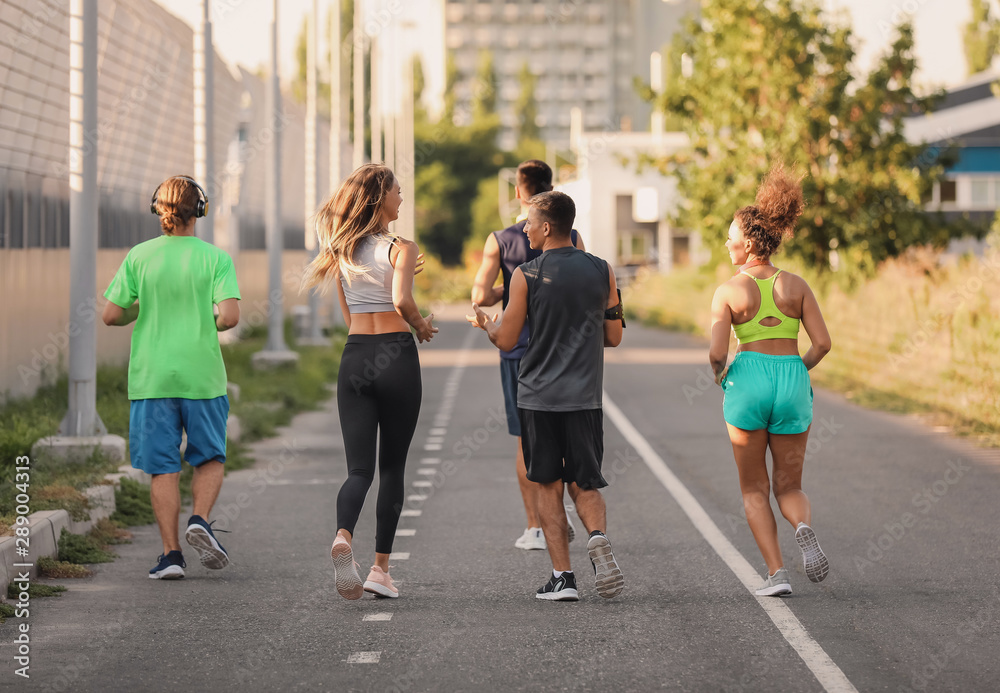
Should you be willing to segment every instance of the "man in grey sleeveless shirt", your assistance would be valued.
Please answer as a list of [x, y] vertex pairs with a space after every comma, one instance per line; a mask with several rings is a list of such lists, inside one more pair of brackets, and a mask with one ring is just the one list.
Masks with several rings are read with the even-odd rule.
[[495, 324], [477, 304], [473, 305], [479, 326], [485, 330], [494, 346], [507, 351], [515, 345], [526, 320], [530, 320], [531, 334], [519, 370], [517, 402], [522, 431], [522, 444], [528, 479], [539, 484], [537, 498], [538, 510], [553, 568], [551, 579], [536, 594], [537, 599], [575, 601], [579, 597], [570, 563], [566, 517], [562, 503], [564, 483], [570, 485], [579, 515], [589, 533], [588, 550], [595, 572], [595, 587], [600, 596], [611, 599], [622, 591], [625, 581], [614, 557], [606, 532], [606, 507], [599, 489], [607, 485], [602, 475], [603, 437], [602, 387], [604, 347], [620, 344], [624, 322], [614, 274], [607, 262], [574, 247], [570, 235], [576, 208], [571, 198], [560, 192], [546, 192], [532, 197], [524, 231], [533, 249], [541, 249], [543, 254], [516, 269], [510, 281], [509, 299], [500, 322]]

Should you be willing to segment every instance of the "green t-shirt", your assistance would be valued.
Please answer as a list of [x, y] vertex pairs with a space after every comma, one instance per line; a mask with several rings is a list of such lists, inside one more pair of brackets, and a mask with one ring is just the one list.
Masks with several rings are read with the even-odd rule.
[[129, 308], [137, 299], [140, 307], [132, 336], [128, 378], [128, 395], [130, 400], [161, 398], [212, 399], [226, 394], [227, 377], [219, 343], [213, 308], [215, 304], [230, 298], [241, 298], [231, 257], [219, 248], [193, 236], [163, 236], [141, 243], [131, 249], [104, 294], [108, 300], [123, 308]]

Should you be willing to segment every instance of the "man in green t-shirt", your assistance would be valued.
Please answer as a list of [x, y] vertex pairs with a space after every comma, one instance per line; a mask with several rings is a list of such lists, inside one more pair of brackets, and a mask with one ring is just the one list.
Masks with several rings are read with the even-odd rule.
[[129, 447], [132, 466], [152, 475], [151, 500], [163, 542], [163, 553], [148, 577], [155, 579], [183, 579], [185, 565], [178, 534], [180, 505], [179, 478], [181, 467], [180, 445], [183, 431], [187, 434], [186, 460], [193, 468], [193, 511], [184, 536], [207, 568], [222, 569], [230, 561], [207, 520], [222, 485], [226, 447], [226, 426], [228, 415], [227, 378], [217, 334], [239, 323], [239, 291], [231, 256], [194, 236], [195, 219], [206, 215], [208, 203], [204, 190], [191, 178], [177, 175], [162, 183], [154, 193], [150, 209], [159, 216], [164, 235], [131, 248], [107, 290], [103, 319], [106, 325], [123, 326], [136, 322], [131, 341], [128, 380], [130, 407]]

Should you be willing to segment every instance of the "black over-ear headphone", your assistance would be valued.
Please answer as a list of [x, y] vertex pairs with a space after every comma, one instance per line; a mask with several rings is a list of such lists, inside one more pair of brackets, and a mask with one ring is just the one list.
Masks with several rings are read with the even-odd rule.
[[[177, 179], [186, 180], [196, 187], [199, 193], [199, 200], [196, 207], [195, 218], [201, 218], [206, 216], [209, 208], [209, 202], [206, 194], [203, 188], [192, 178], [185, 176], [173, 176], [166, 181]], [[153, 214], [159, 216], [156, 206], [158, 201], [157, 196], [159, 190], [163, 183], [157, 186], [152, 196], [150, 204], [150, 209]]]

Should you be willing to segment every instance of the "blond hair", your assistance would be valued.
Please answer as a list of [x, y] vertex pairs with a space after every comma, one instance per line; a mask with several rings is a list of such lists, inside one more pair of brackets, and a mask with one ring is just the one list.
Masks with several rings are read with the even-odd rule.
[[395, 181], [395, 177], [391, 169], [381, 164], [365, 164], [353, 172], [340, 187], [319, 209], [314, 217], [319, 250], [317, 257], [307, 266], [302, 282], [304, 287], [322, 286], [326, 290], [325, 283], [339, 271], [349, 284], [354, 277], [364, 274], [370, 270], [368, 266], [354, 264], [353, 256], [360, 243], [369, 236], [389, 235], [382, 221], [382, 211], [386, 195]]
[[155, 209], [160, 218], [161, 228], [164, 234], [171, 236], [187, 226], [192, 218], [196, 217], [201, 195], [196, 185], [190, 181], [188, 176], [176, 176], [168, 179], [161, 184], [156, 192]]

